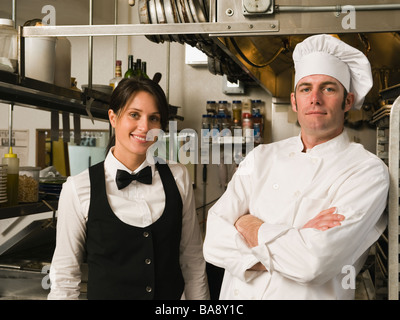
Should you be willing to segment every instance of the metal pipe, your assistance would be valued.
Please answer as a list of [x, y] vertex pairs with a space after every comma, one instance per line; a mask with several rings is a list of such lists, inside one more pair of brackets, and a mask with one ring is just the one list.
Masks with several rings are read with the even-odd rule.
[[17, 26], [16, 17], [16, 0], [12, 0], [12, 19], [14, 23], [14, 28], [18, 27]]
[[169, 102], [169, 97], [170, 79], [170, 66], [171, 62], [170, 57], [170, 53], [171, 49], [170, 42], [167, 42], [167, 49], [166, 66], [166, 94], [167, 102]]
[[[12, 144], [12, 134], [13, 118], [13, 109], [14, 105], [12, 102], [9, 107], [9, 149], [10, 150], [11, 150]], [[7, 152], [9, 153], [11, 151], [9, 151]]]
[[[93, 36], [89, 36], [88, 51], [88, 88], [91, 89], [92, 87], [92, 82], [93, 62]], [[93, 0], [89, 0], [89, 24], [90, 26], [93, 25]]]
[[[285, 6], [275, 5], [275, 12], [279, 13], [308, 12], [341, 12], [343, 7], [346, 5], [341, 5], [319, 6]], [[350, 5], [356, 11], [365, 11], [388, 10], [400, 10], [400, 4], [376, 4], [372, 5]]]
[[[117, 58], [117, 38], [119, 38], [115, 35], [114, 37], [113, 35], [113, 76], [111, 77], [114, 77], [115, 73], [116, 62]], [[118, 0], [114, 0], [114, 24], [117, 25], [118, 21]]]
[[209, 22], [217, 22], [217, 13], [216, 6], [217, 8], [216, 1], [216, 0], [210, 0], [209, 15]]

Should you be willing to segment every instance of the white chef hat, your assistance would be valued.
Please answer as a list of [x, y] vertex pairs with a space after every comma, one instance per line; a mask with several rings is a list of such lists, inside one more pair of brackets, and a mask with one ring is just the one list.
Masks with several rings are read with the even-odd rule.
[[331, 76], [338, 80], [345, 87], [348, 92], [352, 92], [355, 95], [354, 108], [359, 109], [361, 108], [365, 97], [372, 87], [373, 83], [371, 68], [369, 61], [362, 52], [331, 35], [323, 34], [309, 37], [295, 47], [293, 54], [293, 58], [295, 67], [295, 88], [299, 80], [306, 76], [316, 74], [322, 74]]

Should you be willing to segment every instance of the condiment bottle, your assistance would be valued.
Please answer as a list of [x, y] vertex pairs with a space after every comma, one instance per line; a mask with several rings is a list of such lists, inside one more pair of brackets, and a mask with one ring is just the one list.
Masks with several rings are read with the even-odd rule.
[[19, 159], [16, 154], [12, 153], [12, 147], [10, 147], [8, 154], [5, 154], [3, 160], [2, 158], [2, 163], [8, 165], [7, 170], [7, 196], [8, 200], [7, 205], [9, 206], [13, 206], [18, 204], [18, 193], [19, 171]]

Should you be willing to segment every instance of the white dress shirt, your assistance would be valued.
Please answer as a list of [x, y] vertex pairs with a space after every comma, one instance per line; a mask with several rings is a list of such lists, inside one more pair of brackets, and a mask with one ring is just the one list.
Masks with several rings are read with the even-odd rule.
[[[86, 233], [86, 226], [90, 201], [90, 183], [88, 169], [77, 175], [69, 177], [62, 187], [58, 208], [56, 247], [50, 269], [51, 290], [47, 299], [77, 299], [80, 293], [81, 273], [80, 267], [84, 257]], [[160, 176], [155, 166], [146, 161], [133, 172], [136, 173], [148, 165], [152, 167], [153, 180], [152, 184], [148, 185], [135, 181], [122, 190], [118, 190], [115, 180], [117, 169], [125, 170], [132, 173], [114, 157], [111, 149], [105, 160], [105, 167], [106, 189], [109, 204], [116, 216], [125, 223], [138, 227], [147, 227], [159, 219], [163, 212], [165, 205], [165, 195]], [[189, 299], [209, 299], [207, 279], [205, 272], [205, 263], [202, 252], [202, 238], [196, 212], [191, 180], [186, 167], [181, 164], [175, 163], [169, 165], [181, 196], [183, 205], [182, 214], [182, 231], [180, 247], [180, 263], [185, 283], [184, 298]]]
[[[382, 214], [386, 204], [389, 183], [387, 166], [378, 158], [364, 149], [362, 145], [350, 142], [346, 130], [340, 135], [303, 153], [304, 148], [300, 136], [255, 148], [243, 161], [220, 200], [209, 210], [204, 250], [205, 260], [226, 270], [221, 290], [220, 299], [354, 299], [355, 276], [363, 265], [369, 248], [379, 237], [386, 226], [386, 216]], [[264, 221], [258, 232], [258, 246], [250, 249], [233, 225], [237, 219], [248, 212]], [[310, 228], [302, 229], [305, 223], [322, 211], [331, 207], [337, 207], [337, 212], [345, 216], [342, 225], [323, 231]], [[247, 270], [259, 261], [267, 268], [267, 272]]]

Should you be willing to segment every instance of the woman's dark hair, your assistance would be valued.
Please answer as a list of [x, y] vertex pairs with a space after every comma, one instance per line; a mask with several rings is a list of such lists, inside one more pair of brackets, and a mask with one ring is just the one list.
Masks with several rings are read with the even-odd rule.
[[[111, 99], [109, 107], [117, 116], [121, 111], [127, 104], [134, 94], [143, 91], [147, 92], [153, 96], [156, 102], [156, 105], [160, 114], [161, 129], [166, 131], [169, 116], [168, 111], [169, 109], [167, 100], [164, 92], [160, 86], [154, 81], [149, 79], [143, 78], [125, 78], [120, 81], [118, 85], [114, 90], [111, 96]], [[110, 140], [106, 149], [106, 154], [108, 153], [111, 147], [115, 145], [115, 136], [113, 135]]]

